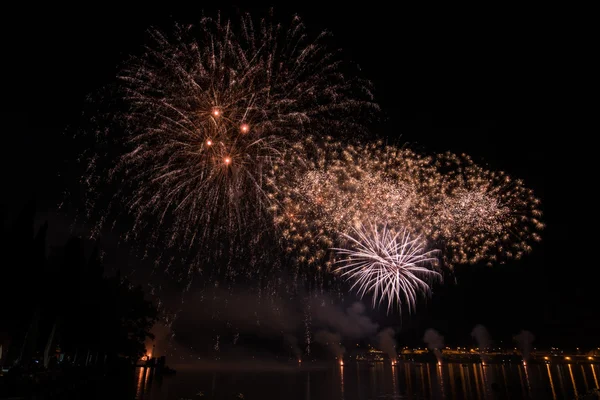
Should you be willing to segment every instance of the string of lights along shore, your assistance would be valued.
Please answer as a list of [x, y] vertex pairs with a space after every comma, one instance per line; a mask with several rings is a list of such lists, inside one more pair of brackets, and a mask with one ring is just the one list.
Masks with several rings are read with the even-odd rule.
[[543, 227], [539, 202], [522, 181], [477, 165], [468, 155], [420, 153], [410, 148], [385, 145], [372, 138], [367, 126], [377, 119], [379, 111], [370, 82], [361, 76], [357, 67], [344, 61], [343, 53], [328, 46], [329, 32], [311, 35], [298, 17], [283, 25], [271, 14], [259, 20], [248, 14], [229, 20], [218, 15], [202, 17], [196, 25], [175, 24], [169, 31], [150, 30], [143, 52], [130, 58], [118, 74], [117, 84], [99, 102], [121, 105], [94, 116], [95, 128], [81, 130], [96, 139], [96, 145], [82, 155], [86, 170], [81, 180], [86, 186], [84, 215], [95, 223], [94, 235], [122, 224], [128, 224], [127, 240], [156, 254], [156, 267], [178, 271], [177, 279], [190, 280], [200, 270], [206, 279], [237, 280], [244, 277], [276, 288], [279, 273], [288, 270], [297, 285], [320, 284], [328, 280], [338, 282], [348, 295], [372, 294], [374, 307], [387, 300], [388, 311], [414, 310], [416, 298], [429, 293], [431, 281], [440, 277], [440, 269], [471, 263], [501, 263], [528, 253]]

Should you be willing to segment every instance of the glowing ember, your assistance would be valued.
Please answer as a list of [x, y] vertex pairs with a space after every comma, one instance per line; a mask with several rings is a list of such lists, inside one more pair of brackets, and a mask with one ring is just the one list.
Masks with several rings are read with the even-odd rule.
[[220, 110], [216, 108], [214, 110], [213, 108], [212, 115], [215, 117], [219, 117], [221, 114]]
[[226, 157], [224, 160], [224, 162], [227, 166], [228, 165], [231, 163], [231, 159], [230, 157]]
[[243, 133], [247, 133], [249, 130], [249, 125], [247, 124], [242, 124], [240, 128], [241, 132]]
[[210, 146], [213, 144], [212, 140], [208, 139], [206, 142], [207, 145]]

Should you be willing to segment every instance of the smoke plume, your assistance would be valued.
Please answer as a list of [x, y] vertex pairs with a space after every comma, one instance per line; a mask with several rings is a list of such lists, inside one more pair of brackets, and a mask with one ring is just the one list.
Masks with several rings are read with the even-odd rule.
[[487, 329], [482, 325], [478, 324], [474, 328], [471, 334], [476, 340], [481, 351], [485, 351], [489, 350], [492, 346], [491, 338], [489, 333]]
[[390, 328], [386, 328], [379, 332], [377, 336], [378, 344], [379, 348], [383, 351], [389, 356], [390, 360], [395, 361], [397, 357], [396, 348], [395, 333], [394, 329]]
[[481, 360], [484, 364], [488, 361], [488, 357], [485, 353], [492, 347], [492, 343], [490, 335], [487, 329], [483, 325], [479, 324], [474, 327], [474, 328], [471, 334], [473, 338], [477, 341], [479, 348], [480, 356]]
[[519, 334], [514, 337], [518, 344], [522, 354], [523, 361], [528, 362], [529, 358], [532, 348], [532, 344], [535, 339], [535, 337], [531, 332], [526, 330], [522, 330]]
[[434, 329], [426, 329], [423, 339], [429, 349], [433, 351], [439, 363], [443, 362], [442, 361], [442, 355], [441, 351], [444, 346], [444, 338], [439, 332]]

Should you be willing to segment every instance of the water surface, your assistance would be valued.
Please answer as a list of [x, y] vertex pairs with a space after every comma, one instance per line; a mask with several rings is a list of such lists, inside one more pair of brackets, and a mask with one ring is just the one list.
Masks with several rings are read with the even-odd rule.
[[212, 369], [180, 366], [176, 375], [159, 378], [152, 376], [149, 369], [137, 368], [135, 380], [135, 398], [149, 400], [207, 399], [323, 400], [414, 399], [563, 399], [587, 398], [598, 399], [590, 392], [599, 387], [600, 365], [584, 364], [538, 364], [524, 366], [520, 364], [453, 364], [401, 363], [393, 367], [388, 363], [378, 363], [373, 366], [363, 363], [354, 362], [343, 365], [305, 366], [289, 365], [282, 369], [270, 368], [224, 368]]

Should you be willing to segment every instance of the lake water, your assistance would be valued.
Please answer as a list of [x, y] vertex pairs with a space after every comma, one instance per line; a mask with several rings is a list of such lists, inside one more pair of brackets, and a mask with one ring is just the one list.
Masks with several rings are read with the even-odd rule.
[[446, 364], [439, 366], [435, 364], [401, 363], [394, 367], [387, 363], [377, 363], [374, 367], [364, 363], [347, 363], [342, 367], [333, 365], [317, 366], [288, 366], [284, 368], [218, 368], [178, 367], [176, 375], [159, 378], [153, 377], [146, 369], [137, 368], [135, 379], [135, 398], [148, 400], [213, 399], [225, 400], [283, 399], [314, 400], [419, 399], [566, 399], [584, 398], [598, 399], [597, 395], [590, 393], [599, 386], [600, 365], [584, 364], [539, 364], [524, 366], [520, 364], [491, 364], [484, 367], [480, 364]]

